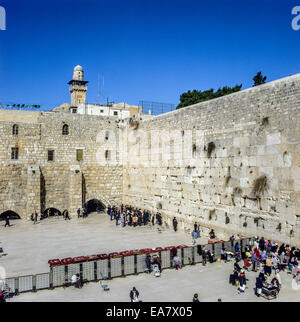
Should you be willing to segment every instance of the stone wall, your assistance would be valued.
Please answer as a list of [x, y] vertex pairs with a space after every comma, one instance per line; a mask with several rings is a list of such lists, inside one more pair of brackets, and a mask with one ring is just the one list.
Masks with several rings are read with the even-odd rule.
[[[11, 209], [23, 218], [28, 218], [35, 211], [42, 212], [49, 208], [55, 208], [61, 211], [67, 209], [75, 216], [77, 208], [90, 199], [97, 199], [105, 205], [111, 204], [120, 204], [122, 200], [122, 168], [118, 161], [113, 164], [105, 160], [105, 149], [109, 149], [118, 159], [119, 155], [115, 152], [118, 141], [118, 122], [113, 118], [84, 116], [53, 112], [34, 112], [10, 111], [0, 110], [0, 160], [1, 164], [0, 171], [0, 199], [2, 207], [0, 213]], [[19, 156], [17, 160], [11, 160], [11, 150], [14, 146], [19, 149]], [[77, 161], [76, 155], [77, 148], [83, 150], [83, 161]], [[69, 128], [69, 135], [62, 135], [62, 128], [65, 123]], [[54, 150], [54, 161], [48, 161], [48, 150]], [[12, 128], [14, 124], [18, 124], [18, 135], [13, 135]], [[103, 138], [108, 132], [108, 139]], [[83, 194], [83, 183], [86, 185]]]
[[[263, 236], [281, 241], [300, 244], [300, 74], [240, 92], [155, 117], [150, 120], [144, 120], [139, 123], [138, 129], [134, 130], [129, 127], [125, 137], [128, 147], [124, 154], [123, 202], [156, 211], [158, 208], [169, 224], [175, 215], [180, 222], [180, 227], [192, 227], [193, 223], [198, 221], [204, 229], [214, 228], [220, 236], [236, 233]], [[254, 191], [255, 183], [259, 183], [258, 178], [266, 177], [267, 187], [259, 192]], [[210, 156], [209, 145], [212, 149]]]
[[[151, 118], [138, 121], [118, 120], [114, 118], [55, 112], [44, 112], [0, 111], [0, 190], [1, 212], [13, 210], [26, 219], [35, 209], [39, 212], [51, 207], [61, 210], [68, 209], [72, 215], [76, 215], [76, 209], [88, 200], [97, 199], [106, 205], [126, 203], [139, 207], [161, 212], [165, 221], [170, 224], [175, 215], [180, 223], [179, 228], [191, 227], [195, 221], [201, 224], [204, 231], [214, 227], [219, 237], [239, 232], [245, 235], [257, 235], [300, 245], [300, 74], [206, 102]], [[11, 160], [11, 147], [19, 147], [19, 160]], [[55, 150], [54, 161], [47, 161], [47, 150]], [[83, 161], [76, 161], [77, 149], [83, 150]], [[14, 123], [20, 127], [18, 135], [11, 134]], [[66, 123], [69, 128], [69, 135], [62, 135], [62, 128]], [[262, 189], [255, 190], [255, 186]]]

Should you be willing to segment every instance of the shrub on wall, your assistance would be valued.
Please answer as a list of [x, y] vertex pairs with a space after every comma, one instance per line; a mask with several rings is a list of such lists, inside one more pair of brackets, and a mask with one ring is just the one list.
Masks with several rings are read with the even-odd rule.
[[268, 187], [267, 183], [267, 179], [266, 175], [263, 175], [255, 179], [253, 187], [253, 192], [255, 196], [260, 196], [264, 194]]
[[209, 142], [208, 145], [207, 150], [207, 154], [208, 158], [210, 158], [212, 153], [215, 149], [216, 147], [214, 142]]
[[225, 220], [225, 224], [229, 224], [230, 223], [230, 219], [226, 214]]

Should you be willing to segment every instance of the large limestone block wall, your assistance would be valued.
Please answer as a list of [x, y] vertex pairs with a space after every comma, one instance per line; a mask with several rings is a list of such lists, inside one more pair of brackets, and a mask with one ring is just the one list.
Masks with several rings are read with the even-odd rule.
[[[122, 170], [117, 149], [119, 142], [119, 122], [112, 118], [97, 117], [82, 115], [76, 115], [53, 112], [40, 112], [0, 111], [0, 199], [2, 208], [0, 214], [11, 209], [23, 218], [27, 218], [35, 211], [42, 212], [49, 208], [55, 208], [61, 211], [68, 209], [70, 213], [75, 215], [77, 209], [90, 199], [98, 199], [106, 205], [111, 204], [120, 204], [122, 200]], [[14, 146], [19, 149], [19, 156], [17, 160], [11, 160], [11, 150]], [[83, 161], [77, 161], [76, 153], [78, 149], [83, 150]], [[114, 164], [105, 158], [105, 151], [109, 151], [109, 155], [115, 157]], [[54, 161], [48, 161], [48, 150], [54, 150]], [[62, 127], [66, 124], [70, 130], [68, 135], [62, 135]], [[18, 135], [13, 135], [12, 128], [14, 124], [18, 124]]]
[[[159, 210], [169, 224], [175, 215], [180, 222], [180, 227], [191, 226], [197, 222], [207, 229], [214, 228], [220, 236], [236, 233], [242, 233], [246, 235], [258, 235], [290, 243], [300, 244], [300, 74], [210, 101], [198, 104], [179, 110], [141, 121], [136, 129], [128, 126], [124, 140], [123, 202], [156, 211]], [[267, 188], [258, 193], [253, 190], [257, 179], [266, 176]], [[208, 152], [211, 141], [215, 147], [209, 156]]]

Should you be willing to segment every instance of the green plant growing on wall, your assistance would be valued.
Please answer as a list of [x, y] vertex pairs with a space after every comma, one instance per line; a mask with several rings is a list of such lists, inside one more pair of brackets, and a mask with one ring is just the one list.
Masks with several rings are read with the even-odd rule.
[[213, 209], [209, 211], [209, 220], [212, 220], [212, 218], [215, 213], [215, 209]]
[[233, 189], [233, 193], [236, 194], [241, 194], [242, 193], [242, 189], [240, 187], [236, 187]]
[[244, 222], [243, 225], [243, 227], [247, 227], [247, 222]]
[[268, 125], [269, 123], [269, 118], [268, 117], [264, 117], [261, 122], [261, 125], [264, 126]]
[[129, 123], [130, 127], [131, 127], [135, 130], [137, 130], [139, 127], [139, 121], [137, 120], [132, 119], [134, 118], [130, 118]]
[[225, 186], [227, 186], [231, 178], [230, 174], [229, 176], [228, 174], [225, 179]]
[[276, 231], [277, 229], [280, 233], [282, 228], [282, 226], [280, 222], [276, 228]]
[[290, 230], [290, 237], [293, 237], [294, 235], [294, 231], [293, 230], [294, 229]]
[[230, 217], [229, 219], [228, 215], [226, 215], [225, 220], [225, 224], [229, 224], [230, 222]]
[[263, 195], [268, 188], [268, 184], [266, 175], [261, 175], [261, 176], [255, 179], [254, 182], [253, 188], [253, 192], [256, 197]]
[[259, 218], [254, 218], [254, 223], [256, 223], [257, 228], [259, 223]]
[[215, 149], [216, 147], [214, 142], [209, 142], [208, 145], [207, 150], [207, 154], [208, 158], [210, 158], [212, 153]]

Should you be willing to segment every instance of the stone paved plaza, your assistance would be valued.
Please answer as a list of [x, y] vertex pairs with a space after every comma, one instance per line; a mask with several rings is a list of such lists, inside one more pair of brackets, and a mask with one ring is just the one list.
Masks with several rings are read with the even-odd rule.
[[[258, 273], [250, 272], [246, 272], [246, 276], [249, 280], [245, 294], [237, 294], [237, 288], [228, 284], [228, 279], [229, 275], [232, 271], [233, 263], [231, 262], [226, 264], [222, 263], [207, 264], [204, 268], [201, 263], [194, 266], [186, 266], [182, 269], [177, 271], [173, 269], [164, 270], [160, 277], [154, 277], [153, 274], [142, 274], [112, 279], [106, 282], [110, 288], [108, 292], [103, 291], [98, 283], [92, 282], [84, 285], [82, 289], [76, 289], [75, 287], [63, 288], [57, 288], [53, 290], [46, 290], [35, 293], [24, 293], [7, 301], [15, 301], [81, 301], [129, 302], [129, 291], [134, 286], [139, 290], [141, 301], [166, 302], [191, 302], [194, 293], [198, 292], [200, 301], [207, 302], [216, 302], [219, 297], [225, 302], [228, 301], [251, 301], [266, 302], [269, 300], [262, 298], [257, 298], [254, 294], [253, 288], [255, 284], [255, 278]], [[284, 272], [281, 274], [283, 285], [278, 298], [271, 301], [300, 301], [300, 291], [292, 290], [291, 275]]]
[[[8, 227], [4, 228], [4, 221], [0, 222], [0, 245], [8, 255], [4, 257], [0, 258], [0, 265], [5, 267], [7, 276], [10, 277], [48, 272], [49, 270], [48, 259], [72, 257], [114, 252], [127, 250], [158, 247], [175, 246], [182, 244], [191, 245], [191, 236], [181, 231], [174, 232], [173, 230], [169, 229], [159, 233], [155, 224], [151, 229], [147, 226], [135, 227], [126, 226], [125, 229], [115, 225], [115, 221], [110, 221], [109, 216], [103, 213], [92, 213], [85, 219], [73, 217], [70, 221], [66, 221], [61, 217], [54, 217], [40, 221], [36, 224], [28, 220], [17, 220], [11, 221], [12, 227]], [[200, 242], [207, 243], [207, 238], [203, 238]]]
[[[50, 258], [61, 258], [141, 248], [184, 244], [191, 245], [191, 239], [189, 235], [181, 231], [175, 232], [170, 229], [159, 233], [156, 226], [151, 228], [145, 227], [126, 227], [116, 226], [114, 221], [110, 221], [108, 215], [93, 213], [86, 219], [74, 218], [70, 221], [66, 221], [61, 218], [52, 218], [42, 221], [35, 225], [30, 221], [21, 220], [12, 221], [13, 226], [5, 229], [2, 222], [0, 227], [1, 237], [1, 246], [8, 255], [0, 259], [1, 266], [5, 267], [8, 277], [45, 272], [50, 271], [47, 262]], [[91, 282], [87, 284], [80, 290], [73, 287], [39, 291], [35, 293], [23, 293], [18, 296], [7, 301], [107, 301], [124, 302], [129, 301], [129, 290], [134, 286], [139, 290], [143, 301], [191, 301], [193, 294], [198, 292], [201, 301], [216, 301], [219, 297], [224, 301], [267, 301], [255, 296], [253, 290], [257, 273], [250, 272], [245, 274], [249, 280], [246, 294], [238, 295], [235, 287], [229, 285], [228, 279], [233, 267], [232, 263], [208, 264], [204, 267], [201, 263], [194, 266], [186, 266], [181, 270], [168, 269], [163, 271], [161, 277], [157, 278], [150, 274], [142, 274], [113, 279], [107, 282], [110, 288], [109, 292], [102, 291], [99, 283]], [[282, 275], [283, 287], [276, 301], [300, 301], [300, 292], [292, 289], [292, 276], [283, 271]], [[208, 238], [203, 237], [197, 242], [206, 243]]]

